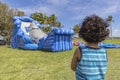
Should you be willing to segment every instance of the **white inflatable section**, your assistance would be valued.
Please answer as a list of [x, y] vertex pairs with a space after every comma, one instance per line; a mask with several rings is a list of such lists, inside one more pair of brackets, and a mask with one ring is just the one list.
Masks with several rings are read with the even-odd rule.
[[[21, 30], [25, 33], [23, 34], [29, 35], [29, 36], [37, 41], [41, 38], [47, 35], [39, 28], [33, 23], [29, 22], [23, 22], [22, 20], [21, 26]], [[29, 31], [26, 30], [27, 28], [28, 30]]]
[[23, 34], [29, 35], [29, 32], [26, 31], [26, 27], [28, 27], [28, 29], [31, 23], [29, 22], [22, 22], [21, 25], [21, 30], [25, 33]]
[[33, 23], [31, 23], [29, 27], [29, 36], [34, 39], [37, 40], [38, 40], [43, 37], [47, 35], [39, 28]]

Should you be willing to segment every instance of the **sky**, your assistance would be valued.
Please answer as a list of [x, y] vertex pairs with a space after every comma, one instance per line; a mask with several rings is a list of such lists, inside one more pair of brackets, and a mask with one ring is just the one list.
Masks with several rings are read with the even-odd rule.
[[114, 23], [113, 21], [111, 25], [113, 29], [112, 35], [116, 37], [120, 37], [120, 6], [120, 0], [1, 0], [2, 2], [7, 4], [10, 8], [16, 8], [20, 10], [25, 12], [25, 15], [29, 16], [32, 13], [37, 12], [41, 12], [47, 15], [48, 16], [52, 14], [55, 14], [57, 16], [57, 20], [61, 22], [63, 26], [63, 27], [68, 28], [74, 28], [72, 27], [76, 24], [80, 24], [85, 17], [91, 15], [91, 14], [95, 14], [105, 19], [109, 16], [113, 16]]

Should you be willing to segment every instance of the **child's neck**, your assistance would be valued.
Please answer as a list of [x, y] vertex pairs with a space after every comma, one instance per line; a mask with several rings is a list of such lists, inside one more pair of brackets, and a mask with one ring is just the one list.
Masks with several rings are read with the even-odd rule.
[[98, 43], [99, 42], [94, 43], [86, 42], [87, 46], [94, 48], [99, 48]]

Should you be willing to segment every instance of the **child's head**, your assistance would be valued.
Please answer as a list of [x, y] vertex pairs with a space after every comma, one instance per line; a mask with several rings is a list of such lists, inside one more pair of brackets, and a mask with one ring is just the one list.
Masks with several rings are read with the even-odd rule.
[[83, 21], [80, 27], [79, 32], [79, 37], [81, 37], [87, 42], [93, 42], [91, 43], [96, 42], [100, 42], [104, 40], [105, 40], [105, 39], [109, 34], [109, 30], [106, 28], [109, 26], [107, 22], [108, 21], [106, 21], [98, 16], [96, 15], [90, 15], [92, 16], [87, 16]]

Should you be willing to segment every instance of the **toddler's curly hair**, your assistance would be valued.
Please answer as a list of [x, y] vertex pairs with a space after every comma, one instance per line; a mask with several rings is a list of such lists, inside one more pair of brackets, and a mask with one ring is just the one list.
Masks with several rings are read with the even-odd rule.
[[107, 21], [98, 16], [94, 14], [94, 15], [87, 16], [83, 21], [81, 25], [80, 24], [79, 33], [79, 37], [82, 37], [85, 41], [90, 42], [100, 42], [106, 39], [106, 38], [109, 34], [109, 29], [106, 28], [109, 26], [109, 25]]

